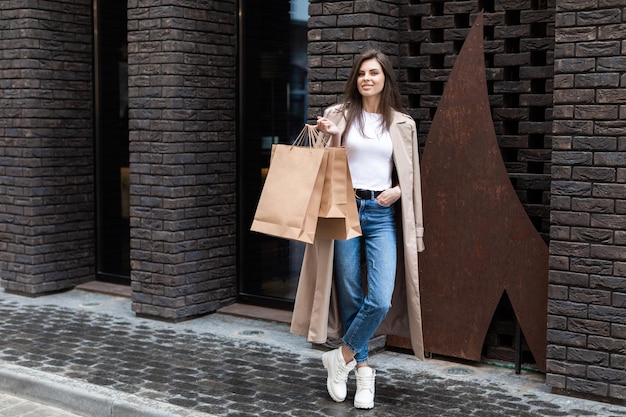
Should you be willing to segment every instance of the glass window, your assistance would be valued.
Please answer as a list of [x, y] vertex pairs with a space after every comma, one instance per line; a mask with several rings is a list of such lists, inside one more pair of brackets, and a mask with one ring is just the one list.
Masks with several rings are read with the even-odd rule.
[[263, 183], [269, 164], [271, 145], [275, 143], [292, 143], [306, 121], [307, 103], [307, 38], [308, 0], [273, 0], [261, 2], [257, 0], [242, 0], [241, 5], [239, 87], [239, 107], [240, 111], [238, 135], [239, 217], [239, 298], [261, 304], [289, 308], [293, 303], [304, 247], [301, 243], [270, 237], [249, 231]]
[[128, 97], [128, 82], [126, 26], [127, 5], [125, 0], [95, 1], [94, 36], [96, 44], [95, 69], [95, 91], [96, 113], [95, 123], [96, 151], [97, 274], [98, 279], [126, 284], [130, 284], [129, 179]]

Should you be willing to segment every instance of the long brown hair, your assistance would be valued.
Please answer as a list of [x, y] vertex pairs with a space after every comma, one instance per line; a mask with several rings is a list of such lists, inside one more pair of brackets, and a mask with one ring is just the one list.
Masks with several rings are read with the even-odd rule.
[[381, 66], [385, 77], [385, 83], [381, 95], [381, 99], [378, 110], [382, 115], [383, 118], [382, 123], [388, 131], [393, 120], [393, 110], [405, 112], [402, 105], [396, 79], [390, 59], [383, 53], [377, 50], [371, 49], [360, 54], [356, 59], [353, 66], [345, 88], [342, 106], [346, 113], [346, 127], [345, 132], [347, 132], [352, 124], [356, 121], [359, 128], [363, 133], [364, 122], [363, 119], [363, 103], [361, 94], [359, 93], [357, 83], [359, 71], [363, 62], [375, 58]]

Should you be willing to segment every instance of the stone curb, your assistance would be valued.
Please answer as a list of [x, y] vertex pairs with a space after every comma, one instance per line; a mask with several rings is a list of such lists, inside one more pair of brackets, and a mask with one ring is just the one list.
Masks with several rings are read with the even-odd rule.
[[0, 362], [0, 391], [26, 399], [63, 409], [82, 416], [95, 417], [218, 417], [214, 415], [190, 410], [170, 404], [148, 399], [102, 387], [43, 372], [6, 363]]

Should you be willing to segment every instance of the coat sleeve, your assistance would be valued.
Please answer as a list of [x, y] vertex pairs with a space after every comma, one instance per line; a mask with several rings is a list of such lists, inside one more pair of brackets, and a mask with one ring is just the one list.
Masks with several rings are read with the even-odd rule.
[[418, 253], [425, 250], [424, 238], [424, 227], [422, 201], [422, 189], [420, 167], [419, 154], [418, 150], [419, 148], [417, 136], [417, 131], [414, 121], [412, 124], [412, 161], [413, 165], [414, 203], [415, 223], [417, 246]]

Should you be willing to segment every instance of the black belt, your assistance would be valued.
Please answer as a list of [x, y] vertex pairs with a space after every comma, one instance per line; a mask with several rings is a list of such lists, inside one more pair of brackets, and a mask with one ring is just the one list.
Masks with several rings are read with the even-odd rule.
[[354, 189], [354, 191], [356, 198], [361, 199], [374, 199], [378, 197], [383, 191], [378, 191], [359, 189]]

